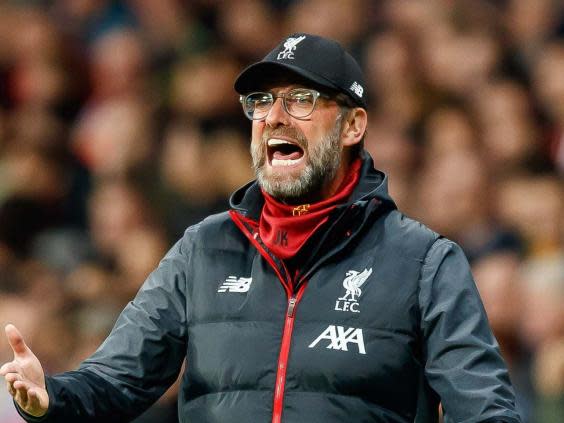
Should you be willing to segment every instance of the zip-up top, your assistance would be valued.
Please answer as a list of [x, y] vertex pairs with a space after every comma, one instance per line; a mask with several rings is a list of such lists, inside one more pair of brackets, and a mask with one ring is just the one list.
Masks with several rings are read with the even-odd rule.
[[[322, 248], [307, 251], [311, 258], [305, 265], [313, 268], [306, 267], [296, 270], [296, 276], [300, 272], [305, 275], [297, 280], [292, 278], [284, 262], [274, 255], [260, 238], [258, 227], [261, 212], [264, 200], [256, 181], [247, 185], [233, 195], [230, 203], [232, 208], [230, 215], [234, 222], [270, 265], [277, 275], [286, 292], [288, 300], [288, 306], [284, 318], [284, 323], [277, 368], [276, 381], [274, 391], [272, 423], [280, 423], [282, 418], [285, 380], [291, 343], [295, 311], [307, 285], [306, 277], [315, 267], [315, 260], [320, 260], [320, 264], [337, 251], [327, 251], [328, 240], [343, 238], [353, 239], [353, 230], [358, 231], [363, 225], [352, 226], [352, 223], [362, 223], [367, 219], [358, 219], [358, 211], [365, 208], [366, 204], [370, 203], [379, 206], [384, 200], [395, 209], [395, 205], [388, 195], [386, 186], [387, 182], [385, 175], [373, 170], [372, 159], [364, 153], [360, 179], [362, 183], [357, 186], [348, 202], [337, 207], [328, 222], [328, 228], [324, 228], [324, 236], [313, 237], [319, 247], [325, 246], [325, 258], [315, 256]], [[339, 250], [345, 247], [346, 243], [338, 242]], [[372, 212], [376, 207], [370, 207], [367, 212]]]
[[187, 362], [180, 389], [178, 405], [180, 423], [269, 423], [330, 423], [348, 421], [407, 423], [435, 422], [439, 399], [448, 421], [519, 423], [509, 379], [460, 247], [397, 211], [387, 192], [385, 175], [373, 169], [370, 157], [364, 152], [360, 180], [349, 201], [335, 208], [327, 221], [305, 244], [290, 268], [267, 250], [256, 230], [263, 201], [256, 181], [232, 195], [232, 212], [213, 215], [189, 229], [145, 282], [134, 300], [123, 311], [109, 337], [95, 354], [83, 362], [78, 370], [45, 378], [51, 406], [43, 419], [26, 418], [30, 421], [122, 422], [130, 419], [154, 402], [176, 378], [185, 357]]

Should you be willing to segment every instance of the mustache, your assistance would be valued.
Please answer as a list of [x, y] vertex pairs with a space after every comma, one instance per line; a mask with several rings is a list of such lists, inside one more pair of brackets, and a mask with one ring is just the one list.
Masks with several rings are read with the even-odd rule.
[[276, 128], [265, 128], [262, 137], [263, 144], [265, 144], [269, 138], [286, 137], [293, 139], [303, 150], [306, 150], [308, 144], [305, 136], [299, 129], [292, 127], [281, 126]]

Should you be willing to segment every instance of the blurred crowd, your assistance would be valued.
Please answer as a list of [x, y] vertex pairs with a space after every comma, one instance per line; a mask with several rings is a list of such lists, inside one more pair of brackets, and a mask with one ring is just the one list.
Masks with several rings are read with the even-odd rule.
[[[354, 54], [366, 72], [369, 96], [369, 126], [366, 142], [378, 168], [390, 174], [391, 192], [401, 210], [461, 244], [471, 262], [475, 278], [517, 392], [518, 407], [525, 423], [564, 422], [564, 2], [555, 0], [0, 0], [0, 324], [16, 323], [49, 373], [72, 369], [93, 351], [109, 332], [120, 310], [135, 294], [145, 278], [184, 229], [209, 214], [227, 209], [229, 192], [253, 178], [248, 151], [251, 124], [244, 118], [232, 85], [240, 69], [262, 57], [285, 36], [298, 30], [336, 38]], [[136, 422], [176, 422], [175, 387]], [[21, 422], [5, 389], [0, 388], [0, 423]], [[0, 341], [0, 363], [12, 359], [6, 340]]]

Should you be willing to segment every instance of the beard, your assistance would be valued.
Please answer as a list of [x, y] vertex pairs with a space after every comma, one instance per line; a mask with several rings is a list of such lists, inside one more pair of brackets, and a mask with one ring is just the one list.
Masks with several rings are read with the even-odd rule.
[[[342, 127], [342, 116], [339, 115], [332, 129], [311, 147], [305, 136], [295, 127], [282, 127], [271, 130], [265, 128], [260, 142], [251, 142], [251, 152], [255, 174], [260, 187], [271, 196], [279, 200], [290, 204], [307, 202], [318, 198], [325, 184], [332, 180], [336, 175], [341, 163], [341, 145], [340, 138]], [[266, 166], [267, 156], [267, 142], [270, 137], [283, 136], [291, 137], [302, 148], [306, 165], [297, 175], [291, 172], [273, 171]]]

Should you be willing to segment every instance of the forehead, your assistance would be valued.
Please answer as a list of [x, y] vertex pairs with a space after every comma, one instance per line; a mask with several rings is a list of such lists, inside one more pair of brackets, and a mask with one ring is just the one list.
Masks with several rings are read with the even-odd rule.
[[274, 93], [280, 93], [287, 92], [291, 90], [300, 88], [305, 89], [311, 89], [312, 87], [301, 84], [271, 84], [273, 85], [268, 85], [263, 88], [264, 91], [266, 91]]

